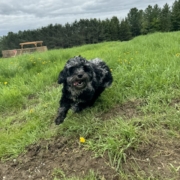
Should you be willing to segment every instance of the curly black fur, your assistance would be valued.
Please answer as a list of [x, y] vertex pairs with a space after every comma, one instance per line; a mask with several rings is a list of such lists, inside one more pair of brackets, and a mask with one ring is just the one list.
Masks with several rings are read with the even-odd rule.
[[58, 82], [59, 84], [63, 84], [62, 95], [62, 96], [59, 103], [60, 103], [60, 107], [58, 111], [58, 115], [55, 121], [56, 125], [58, 125], [63, 122], [69, 109], [71, 108], [76, 112], [78, 112], [84, 109], [84, 108], [92, 106], [96, 100], [105, 89], [105, 88], [110, 86], [111, 85], [113, 80], [110, 69], [109, 68], [102, 60], [98, 58], [88, 61], [84, 58], [80, 56], [76, 57], [75, 57], [68, 60], [64, 68], [60, 73], [58, 78]]

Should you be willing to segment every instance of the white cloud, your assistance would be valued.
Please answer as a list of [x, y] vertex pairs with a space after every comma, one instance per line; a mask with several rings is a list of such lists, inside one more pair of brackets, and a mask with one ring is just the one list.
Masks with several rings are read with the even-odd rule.
[[[15, 32], [31, 29], [41, 28], [42, 26], [46, 26], [50, 24], [64, 24], [68, 22], [71, 23], [76, 20], [87, 18], [95, 18], [99, 19], [111, 18], [112, 16], [116, 16], [119, 18], [124, 18], [127, 14], [131, 8], [135, 7], [139, 9], [145, 9], [149, 5], [153, 5], [158, 4], [161, 8], [166, 2], [166, 0], [159, 0], [158, 2], [154, 0], [131, 0], [127, 1], [113, 0], [90, 0], [86, 1], [82, 0], [45, 0], [47, 1], [41, 0], [23, 0], [19, 1], [9, 0], [1, 0], [0, 3], [0, 36], [5, 35], [10, 31]], [[169, 0], [168, 3], [171, 6], [174, 0]]]

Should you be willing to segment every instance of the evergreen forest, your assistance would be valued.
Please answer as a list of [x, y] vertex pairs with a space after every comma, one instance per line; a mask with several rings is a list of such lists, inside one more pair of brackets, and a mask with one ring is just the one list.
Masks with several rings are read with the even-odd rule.
[[42, 40], [44, 45], [48, 47], [48, 49], [53, 49], [66, 48], [88, 44], [93, 44], [108, 41], [127, 41], [137, 36], [157, 32], [163, 32], [180, 31], [180, 0], [176, 0], [171, 6], [166, 3], [161, 9], [157, 4], [153, 6], [149, 5], [145, 10], [139, 10], [135, 7], [129, 10], [129, 12], [125, 18], [121, 19], [115, 16], [109, 19], [101, 20], [96, 18], [92, 19], [83, 19], [77, 20], [72, 23], [67, 23], [64, 25], [58, 24], [50, 24], [45, 27], [33, 30], [29, 30], [19, 31], [18, 33], [10, 32], [6, 36], [0, 37], [0, 58], [2, 55], [2, 50], [15, 49], [20, 49], [19, 43], [30, 41], [37, 41]]

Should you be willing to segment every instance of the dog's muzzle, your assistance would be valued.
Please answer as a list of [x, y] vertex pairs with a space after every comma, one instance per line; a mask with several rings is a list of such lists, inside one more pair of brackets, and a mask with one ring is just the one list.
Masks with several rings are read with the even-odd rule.
[[85, 88], [85, 87], [87, 83], [86, 79], [82, 79], [76, 78], [73, 82], [72, 84], [74, 88], [75, 87], [77, 89], [81, 89]]
[[72, 86], [76, 89], [80, 90], [86, 87], [87, 83], [89, 79], [87, 75], [85, 74], [83, 75], [78, 75], [74, 78], [73, 78], [72, 82]]

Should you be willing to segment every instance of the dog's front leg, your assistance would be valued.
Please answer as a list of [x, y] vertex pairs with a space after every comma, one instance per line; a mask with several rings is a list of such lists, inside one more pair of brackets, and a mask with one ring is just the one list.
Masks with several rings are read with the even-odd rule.
[[62, 123], [63, 123], [63, 122], [66, 117], [66, 115], [68, 111], [70, 108], [70, 103], [66, 103], [69, 101], [65, 98], [62, 98], [60, 101], [60, 106], [58, 110], [58, 115], [55, 120], [55, 124], [58, 125]]
[[58, 125], [62, 123], [63, 123], [63, 122], [66, 117], [67, 111], [68, 113], [68, 109], [64, 107], [60, 107], [58, 110], [58, 115], [55, 120], [55, 124]]

